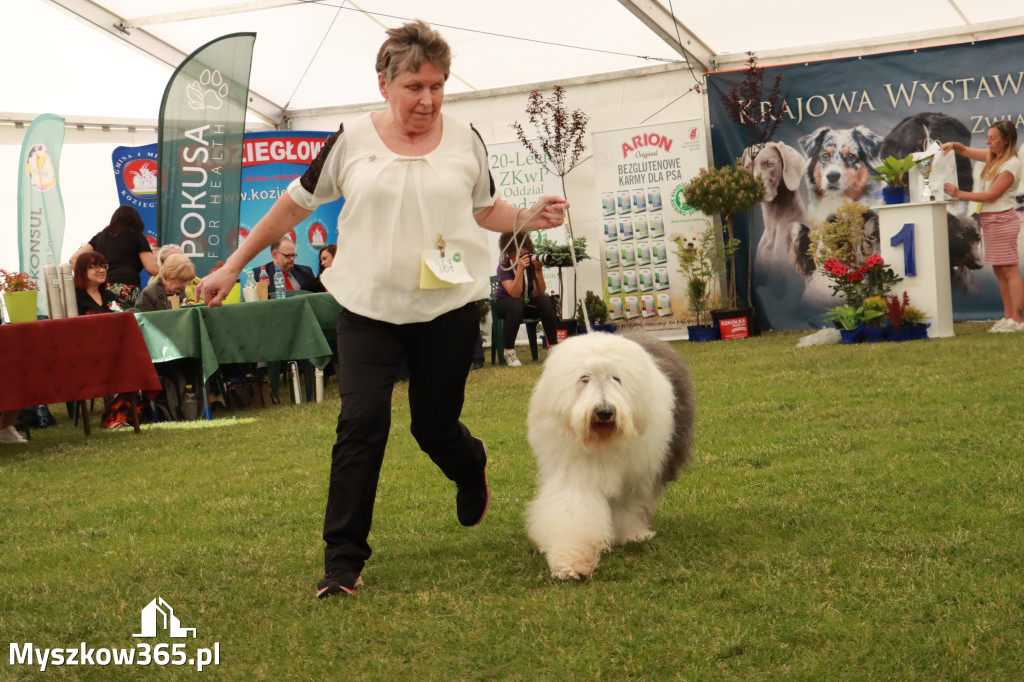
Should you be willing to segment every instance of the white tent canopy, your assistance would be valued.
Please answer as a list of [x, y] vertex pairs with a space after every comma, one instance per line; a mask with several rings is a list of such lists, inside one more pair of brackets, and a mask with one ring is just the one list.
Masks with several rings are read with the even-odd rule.
[[[569, 107], [583, 109], [591, 116], [590, 131], [623, 129], [647, 123], [700, 119], [704, 112], [702, 98], [691, 90], [703, 70], [741, 68], [750, 49], [767, 65], [1024, 33], [1024, 18], [1007, 14], [1017, 5], [1004, 0], [866, 0], [854, 5], [829, 5], [801, 0], [720, 0], [714, 3], [641, 0], [522, 0], [510, 5], [473, 0], [361, 0], [357, 1], [251, 0], [228, 5], [207, 0], [28, 0], [18, 3], [17, 20], [0, 22], [0, 49], [5, 63], [0, 127], [0, 268], [17, 268], [17, 158], [27, 124], [42, 112], [62, 115], [67, 124], [60, 179], [67, 216], [63, 259], [103, 226], [118, 203], [109, 163], [113, 148], [156, 142], [156, 122], [163, 90], [174, 68], [191, 52], [219, 36], [235, 32], [256, 32], [251, 80], [250, 127], [331, 130], [356, 111], [383, 106], [372, 67], [386, 27], [419, 17], [436, 26], [454, 46], [453, 75], [447, 87], [446, 111], [475, 123], [489, 145], [512, 141], [509, 123], [523, 119], [527, 92], [559, 83], [569, 88]], [[574, 173], [567, 193], [571, 200], [593, 191], [593, 164], [584, 164]], [[573, 222], [597, 221], [578, 203]]]
[[462, 0], [358, 0], [250, 0], [231, 4], [206, 0], [31, 0], [19, 3], [17, 20], [4, 21], [0, 31], [5, 70], [1, 124], [19, 115], [52, 112], [67, 117], [156, 119], [163, 90], [171, 72], [187, 54], [220, 35], [243, 31], [257, 33], [251, 77], [251, 111], [271, 126], [283, 126], [286, 119], [330, 108], [379, 101], [372, 68], [385, 28], [419, 17], [441, 29], [454, 48], [455, 58], [448, 94], [485, 91], [512, 86], [570, 79], [688, 59], [695, 71], [737, 67], [749, 49], [757, 52], [764, 63], [897, 48], [909, 45], [1020, 33], [1024, 17], [1010, 15], [1020, 7], [1006, 0], [866, 0], [856, 3], [817, 3], [804, 0], [719, 0], [711, 4], [665, 0], [525, 0], [510, 4]]

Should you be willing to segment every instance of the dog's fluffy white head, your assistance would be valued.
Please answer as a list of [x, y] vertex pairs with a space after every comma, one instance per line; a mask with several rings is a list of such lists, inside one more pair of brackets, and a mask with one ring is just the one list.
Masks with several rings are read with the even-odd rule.
[[655, 411], [650, 410], [652, 390], [662, 398], [654, 403], [661, 403], [667, 412], [671, 407], [672, 388], [647, 353], [635, 342], [615, 335], [595, 333], [571, 338], [554, 348], [546, 361], [544, 372], [533, 393], [529, 416], [531, 427], [547, 424], [555, 429], [542, 428], [535, 430], [550, 436], [552, 430], [561, 429], [585, 447], [592, 447], [644, 434]]

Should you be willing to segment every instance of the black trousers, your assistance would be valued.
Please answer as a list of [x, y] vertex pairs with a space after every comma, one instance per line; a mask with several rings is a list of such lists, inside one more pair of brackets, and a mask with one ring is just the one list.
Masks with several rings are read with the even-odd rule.
[[519, 328], [528, 312], [531, 317], [539, 317], [543, 324], [549, 345], [557, 344], [557, 316], [554, 309], [553, 301], [546, 295], [542, 295], [531, 297], [529, 304], [525, 304], [521, 298], [501, 298], [495, 300], [498, 315], [503, 321], [504, 349], [514, 349]]
[[411, 414], [411, 432], [420, 447], [451, 481], [473, 480], [484, 466], [483, 447], [460, 421], [466, 383], [474, 346], [479, 333], [478, 309], [475, 302], [426, 322], [402, 325], [380, 322], [344, 310], [338, 317], [339, 390], [342, 404], [336, 430], [324, 523], [325, 568], [348, 574], [351, 585], [372, 553], [368, 542], [379, 475], [391, 424], [391, 398], [398, 371], [404, 358], [409, 370], [408, 394]]

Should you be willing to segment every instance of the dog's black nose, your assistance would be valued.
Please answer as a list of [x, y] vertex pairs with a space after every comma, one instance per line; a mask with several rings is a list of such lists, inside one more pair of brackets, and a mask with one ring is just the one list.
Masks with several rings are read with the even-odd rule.
[[609, 421], [614, 418], [615, 414], [615, 410], [610, 407], [602, 407], [595, 410], [595, 415], [600, 421], [605, 422]]
[[826, 178], [829, 184], [833, 184], [837, 183], [841, 177], [841, 173], [837, 171], [833, 171], [826, 174]]

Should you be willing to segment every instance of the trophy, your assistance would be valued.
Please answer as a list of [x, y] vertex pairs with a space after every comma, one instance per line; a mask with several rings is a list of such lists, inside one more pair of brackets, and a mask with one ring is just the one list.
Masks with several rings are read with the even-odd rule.
[[932, 168], [932, 164], [934, 159], [934, 154], [929, 154], [926, 156], [915, 160], [916, 165], [922, 176], [923, 182], [921, 197], [922, 201], [934, 201], [935, 198], [930, 186], [929, 179]]

